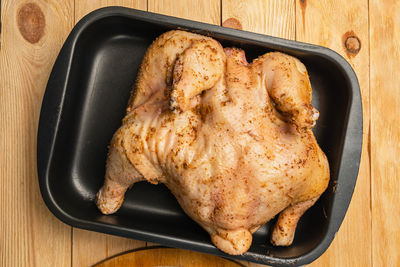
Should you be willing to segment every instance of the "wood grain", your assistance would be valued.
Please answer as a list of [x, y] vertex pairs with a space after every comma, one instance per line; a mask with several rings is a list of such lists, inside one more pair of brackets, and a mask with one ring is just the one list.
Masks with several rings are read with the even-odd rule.
[[[297, 40], [329, 47], [344, 56], [352, 66], [356, 73], [361, 87], [363, 107], [363, 127], [364, 135], [362, 157], [360, 169], [356, 187], [350, 206], [343, 223], [335, 239], [329, 248], [312, 266], [355, 266], [371, 266], [371, 235], [370, 188], [370, 171], [368, 147], [368, 137], [370, 116], [369, 99], [369, 44], [368, 21], [368, 1], [362, 0], [348, 1], [344, 0], [338, 1], [298, 0], [296, 8], [296, 34]], [[358, 53], [349, 53], [357, 44], [347, 43], [346, 49], [345, 42], [349, 36], [356, 36], [362, 45]]]
[[[146, 242], [98, 233], [75, 228], [73, 228], [72, 249], [72, 266], [90, 266], [106, 258], [128, 250], [140, 247], [146, 247]], [[94, 10], [102, 7], [111, 6], [123, 6], [136, 9], [147, 10], [147, 0], [109, 0], [105, 1], [97, 0], [91, 0], [89, 1], [75, 1], [75, 22], [77, 22], [84, 16]]]
[[[235, 0], [222, 0], [222, 21], [224, 22], [229, 19], [232, 18], [236, 19], [242, 26], [243, 30], [289, 39], [294, 39], [295, 35], [295, 3], [290, 0], [280, 1], [268, 0], [270, 1], [260, 0], [249, 1]], [[249, 267], [260, 267], [265, 265], [241, 261], [241, 263]]]
[[243, 30], [289, 39], [295, 39], [295, 5], [293, 0], [284, 0], [280, 1], [270, 0], [264, 1], [266, 0], [222, 0], [222, 21], [224, 22], [228, 19], [233, 18], [238, 20], [241, 24]]
[[128, 7], [141, 10], [147, 10], [147, 0], [96, 0], [78, 1], [79, 0], [75, 1], [75, 22], [77, 22], [84, 16], [92, 11], [97, 9], [100, 8], [108, 6], [121, 6]]
[[199, 0], [181, 1], [159, 0], [148, 0], [148, 11], [178, 17], [207, 23], [220, 25], [220, 0]]
[[2, 20], [0, 58], [0, 119], [2, 126], [0, 134], [0, 266], [69, 266], [71, 258], [71, 228], [62, 223], [51, 214], [44, 204], [39, 191], [36, 163], [36, 140], [40, 108], [43, 95], [50, 71], [60, 48], [73, 25], [73, 1], [32, 1], [27, 6], [25, 1], [1, 1], [1, 16]]
[[[400, 102], [399, 78], [397, 73], [400, 68], [399, 41], [400, 20], [397, 15], [400, 11], [400, 3], [395, 1], [363, 0], [346, 1], [342, 0], [284, 0], [280, 1], [268, 0], [207, 0], [203, 1], [133, 0], [76, 0], [56, 1], [34, 0], [30, 1], [2, 0], [1, 5], [0, 61], [0, 119], [2, 126], [0, 139], [0, 266], [88, 266], [117, 253], [146, 245], [142, 242], [75, 229], [65, 225], [58, 220], [47, 210], [39, 193], [36, 170], [36, 136], [41, 101], [51, 68], [64, 40], [75, 23], [86, 14], [95, 9], [111, 5], [121, 5], [150, 11], [209, 23], [218, 24], [230, 18], [238, 19], [242, 29], [321, 45], [331, 48], [343, 55], [356, 71], [362, 91], [364, 122], [364, 137], [362, 159], [356, 190], [344, 222], [333, 243], [326, 253], [311, 265], [316, 266], [400, 266], [400, 193], [400, 169], [396, 160], [400, 154], [400, 127], [398, 121]], [[28, 2], [38, 5], [40, 12], [32, 7], [24, 9], [20, 19], [17, 15]], [[247, 266], [259, 266], [247, 262]], [[346, 49], [345, 40], [349, 40]], [[357, 44], [361, 47], [357, 53]]]
[[398, 160], [400, 153], [400, 125], [399, 121], [400, 109], [400, 77], [398, 73], [400, 68], [400, 19], [398, 15], [400, 11], [400, 2], [370, 0], [370, 53], [371, 97], [371, 136], [372, 188], [372, 252], [374, 266], [400, 266], [400, 167]]

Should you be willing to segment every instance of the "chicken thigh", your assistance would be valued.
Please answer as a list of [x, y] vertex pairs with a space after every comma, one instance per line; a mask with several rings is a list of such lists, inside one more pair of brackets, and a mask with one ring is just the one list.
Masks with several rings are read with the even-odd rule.
[[249, 64], [246, 60], [244, 51], [236, 48], [223, 48], [215, 39], [183, 31], [170, 31], [157, 38], [149, 48], [144, 58], [121, 126], [114, 135], [109, 148], [104, 184], [97, 194], [96, 203], [103, 214], [115, 213], [122, 204], [126, 190], [135, 183], [143, 180], [155, 184], [164, 183], [174, 195], [185, 212], [208, 232], [214, 245], [228, 254], [236, 255], [246, 253], [252, 242], [252, 233], [278, 214], [278, 219], [272, 231], [271, 241], [274, 245], [287, 246], [292, 243], [298, 220], [308, 208], [312, 206], [327, 187], [329, 180], [329, 168], [327, 159], [317, 143], [312, 131], [319, 114], [311, 105], [312, 91], [306, 68], [298, 59], [282, 53], [272, 52], [259, 57]]

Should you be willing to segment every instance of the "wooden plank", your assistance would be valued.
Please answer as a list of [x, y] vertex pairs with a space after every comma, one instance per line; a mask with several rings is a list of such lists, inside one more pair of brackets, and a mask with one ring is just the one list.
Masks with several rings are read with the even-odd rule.
[[220, 23], [220, 0], [199, 0], [181, 1], [159, 0], [148, 0], [148, 11], [177, 17], [219, 25]]
[[[78, 229], [73, 229], [73, 266], [88, 266], [100, 261], [108, 257], [130, 249], [145, 246], [146, 243], [144, 242], [96, 233]], [[75, 12], [78, 20], [86, 14], [95, 9], [108, 5], [123, 5], [130, 4], [126, 1], [107, 1], [107, 3], [100, 1], [76, 1]], [[179, 10], [190, 11], [181, 7], [195, 3], [182, 3], [180, 6], [178, 1], [172, 5], [165, 2], [157, 2], [155, 3], [149, 3], [149, 9], [151, 7], [159, 13], [165, 13], [162, 6], [164, 5], [169, 8], [168, 12], [173, 15], [180, 12]], [[146, 9], [145, 1], [136, 1], [131, 7], [141, 9]], [[216, 5], [217, 1], [212, 2], [206, 2], [200, 4], [204, 10], [208, 9], [212, 4]], [[219, 15], [215, 22], [212, 20], [205, 21], [211, 23], [220, 23]], [[219, 14], [219, 4], [217, 5], [218, 9], [214, 8], [215, 10], [214, 14]], [[170, 8], [170, 6], [177, 8], [177, 10]], [[201, 17], [202, 13], [196, 14]]]
[[[213, 24], [219, 25], [221, 21], [221, 4], [220, 0], [204, 0], [174, 1], [173, 4], [168, 0], [148, 0], [148, 11], [177, 17]], [[157, 244], [148, 242], [147, 245], [150, 246], [157, 245]]]
[[39, 191], [36, 162], [36, 140], [41, 102], [51, 69], [60, 48], [73, 25], [73, 1], [18, 1], [6, 0], [1, 2], [1, 16], [2, 20], [0, 58], [0, 119], [2, 126], [0, 134], [0, 266], [69, 266], [71, 261], [71, 228], [62, 223], [52, 215], [45, 206]]
[[[106, 258], [128, 250], [140, 247], [146, 247], [146, 242], [98, 233], [75, 228], [73, 228], [73, 237], [72, 266], [90, 266]], [[81, 1], [75, 0], [75, 22], [77, 22], [84, 16], [94, 10], [102, 7], [111, 6], [123, 6], [143, 10], [147, 10], [147, 0], [105, 0], [107, 1], [99, 0]]]
[[267, 1], [263, 0], [253, 0], [249, 1], [233, 0], [222, 0], [222, 19], [224, 27], [229, 20], [230, 19], [235, 19], [240, 22], [242, 29], [248, 31], [289, 39], [295, 39], [295, 5], [293, 0], [284, 0], [280, 1], [270, 0]]
[[400, 125], [399, 121], [400, 109], [400, 78], [398, 74], [400, 67], [400, 48], [399, 44], [400, 36], [400, 19], [398, 15], [400, 11], [400, 3], [396, 1], [384, 1], [370, 0], [370, 41], [371, 105], [371, 149], [372, 201], [372, 257], [374, 266], [400, 266], [400, 210], [399, 206], [400, 200], [400, 167], [398, 160], [400, 153]]
[[73, 239], [72, 266], [91, 266], [107, 258], [120, 253], [137, 248], [143, 247], [147, 246], [145, 242], [131, 239], [125, 238], [104, 234], [73, 228]]
[[296, 40], [326, 46], [336, 51], [346, 58], [357, 74], [362, 92], [364, 133], [362, 159], [356, 187], [350, 206], [344, 221], [335, 239], [328, 250], [311, 266], [354, 266], [357, 262], [357, 266], [371, 266], [371, 223], [370, 200], [370, 174], [369, 155], [368, 151], [370, 118], [369, 97], [369, 42], [368, 19], [368, 0], [362, 0], [347, 1], [343, 0], [327, 0], [323, 1], [313, 0], [298, 0], [296, 8]]
[[[291, 0], [284, 0], [280, 1], [268, 0], [269, 1], [261, 0], [244, 1], [240, 0], [222, 0], [222, 17], [223, 25], [229, 27], [240, 28], [244, 30], [289, 39], [295, 39], [295, 3]], [[241, 263], [249, 267], [264, 266], [266, 265], [262, 265], [243, 261]]]
[[77, 22], [84, 16], [94, 10], [97, 9], [108, 6], [121, 6], [128, 7], [136, 9], [145, 10], [147, 10], [147, 0], [90, 0], [82, 1], [76, 0], [75, 3], [75, 22]]

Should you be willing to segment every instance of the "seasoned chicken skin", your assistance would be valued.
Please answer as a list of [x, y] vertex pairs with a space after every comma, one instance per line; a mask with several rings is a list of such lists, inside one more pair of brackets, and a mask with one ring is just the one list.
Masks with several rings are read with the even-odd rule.
[[149, 48], [143, 60], [122, 125], [113, 136], [109, 150], [104, 184], [97, 194], [97, 205], [103, 214], [115, 213], [122, 204], [126, 190], [135, 183], [144, 180], [155, 184], [160, 182], [166, 185], [174, 195], [185, 212], [209, 233], [214, 244], [224, 252], [234, 255], [245, 253], [252, 243], [252, 233], [279, 213], [278, 219], [271, 236], [272, 245], [287, 246], [292, 243], [298, 220], [308, 208], [312, 206], [327, 187], [329, 179], [329, 168], [327, 158], [319, 147], [311, 130], [320, 113], [311, 106], [312, 91], [306, 68], [298, 59], [285, 54], [274, 52], [259, 57], [249, 64], [246, 60], [244, 51], [236, 48], [223, 48], [215, 39], [183, 31], [170, 31], [157, 38]]

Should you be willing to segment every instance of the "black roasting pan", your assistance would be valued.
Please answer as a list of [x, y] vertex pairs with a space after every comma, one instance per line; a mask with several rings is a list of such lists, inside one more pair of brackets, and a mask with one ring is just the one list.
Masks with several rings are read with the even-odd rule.
[[[51, 212], [62, 221], [75, 227], [157, 243], [168, 246], [193, 250], [231, 258], [278, 266], [303, 265], [311, 262], [317, 258], [328, 248], [340, 226], [350, 203], [357, 177], [360, 160], [362, 140], [362, 109], [359, 85], [355, 74], [351, 67], [342, 57], [332, 50], [318, 46], [166, 16], [120, 7], [109, 7], [94, 11], [82, 19], [73, 29], [61, 50], [50, 75], [41, 109], [37, 148], [38, 168], [40, 189], [44, 200]], [[224, 47], [233, 46], [244, 49], [249, 61], [269, 51], [279, 51], [298, 57], [307, 66], [313, 89], [313, 104], [321, 114], [314, 132], [321, 147], [329, 159], [331, 175], [329, 187], [319, 200], [300, 220], [293, 245], [289, 247], [274, 247], [269, 242], [270, 227], [274, 221], [269, 222], [255, 233], [252, 246], [246, 254], [239, 256], [226, 255], [213, 246], [207, 233], [185, 215], [172, 195], [163, 185], [152, 185], [144, 182], [136, 184], [126, 195], [126, 199], [121, 209], [113, 215], [106, 216], [101, 214], [94, 204], [94, 195], [103, 184], [107, 147], [114, 132], [120, 125], [135, 78], [144, 53], [153, 40], [162, 33], [173, 29], [181, 29], [210, 36], [218, 40]]]

